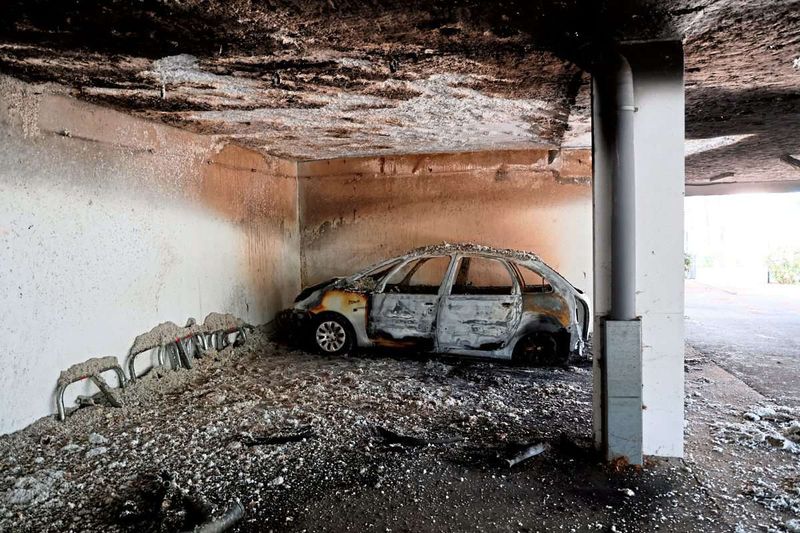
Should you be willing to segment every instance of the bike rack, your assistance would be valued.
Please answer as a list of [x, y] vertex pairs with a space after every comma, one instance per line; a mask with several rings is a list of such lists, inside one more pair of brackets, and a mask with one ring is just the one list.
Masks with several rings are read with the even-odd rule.
[[57, 382], [56, 395], [58, 418], [63, 422], [66, 418], [66, 409], [64, 405], [64, 396], [66, 388], [72, 383], [89, 378], [95, 384], [106, 397], [111, 405], [115, 407], [121, 407], [122, 403], [108, 384], [100, 375], [104, 372], [112, 370], [116, 373], [121, 389], [126, 386], [125, 374], [116, 357], [109, 356], [100, 358], [94, 358], [71, 366], [66, 370], [61, 372]]

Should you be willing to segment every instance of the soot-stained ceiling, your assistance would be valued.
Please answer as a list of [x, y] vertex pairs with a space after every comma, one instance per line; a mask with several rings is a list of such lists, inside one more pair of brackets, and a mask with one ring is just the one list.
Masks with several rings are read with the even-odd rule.
[[589, 146], [589, 77], [584, 72], [614, 39], [683, 38], [686, 52], [687, 124], [687, 182], [799, 180], [800, 169], [786, 162], [785, 153], [800, 153], [800, 1], [682, 0], [673, 2], [479, 1], [322, 0], [305, 2], [285, 0], [153, 0], [95, 3], [76, 0], [18, 0], [9, 4], [0, 27], [0, 71], [27, 81], [58, 82], [83, 99], [243, 144], [267, 153], [300, 159], [417, 152], [443, 152], [539, 146]]

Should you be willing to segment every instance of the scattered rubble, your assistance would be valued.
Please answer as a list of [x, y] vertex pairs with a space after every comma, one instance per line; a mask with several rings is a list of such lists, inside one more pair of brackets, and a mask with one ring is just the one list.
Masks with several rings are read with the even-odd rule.
[[800, 410], [786, 406], [767, 404], [752, 407], [741, 415], [742, 422], [721, 422], [715, 425], [717, 432], [716, 442], [720, 444], [729, 444], [734, 442], [754, 448], [767, 446], [787, 451], [796, 454], [800, 454]]
[[6, 503], [12, 506], [18, 506], [41, 505], [45, 507], [49, 507], [49, 502], [56, 492], [65, 490], [67, 487], [64, 480], [64, 471], [60, 470], [45, 470], [40, 471], [33, 475], [20, 477], [14, 480], [13, 487], [9, 488], [6, 493], [5, 498]]
[[[590, 366], [563, 369], [518, 368], [486, 361], [373, 353], [345, 358], [315, 356], [267, 342], [263, 329], [256, 329], [246, 345], [212, 349], [190, 369], [155, 369], [119, 392], [122, 408], [84, 407], [62, 424], [48, 417], [15, 434], [0, 438], [0, 530], [221, 531], [228, 526], [237, 531], [456, 530], [553, 530], [568, 522], [578, 530], [650, 531], [655, 529], [725, 531], [725, 512], [769, 524], [775, 531], [788, 530], [799, 509], [797, 454], [771, 447], [765, 435], [780, 436], [795, 443], [797, 412], [768, 402], [724, 403], [706, 391], [725, 386], [722, 377], [707, 373], [700, 353], [687, 376], [690, 444], [702, 418], [710, 434], [701, 453], [691, 447], [687, 463], [650, 462], [644, 471], [603, 466], [593, 452], [590, 429]], [[740, 475], [718, 484], [707, 478], [709, 459], [716, 457], [739, 467]], [[750, 523], [742, 518], [741, 531], [751, 531]]]
[[[245, 346], [228, 346], [197, 360], [194, 369], [154, 370], [119, 392], [123, 408], [85, 407], [60, 424], [49, 416], [15, 434], [0, 439], [0, 530], [190, 531], [206, 524], [227, 524], [243, 512], [236, 531], [327, 531], [404, 529], [429, 530], [446, 520], [454, 530], [496, 521], [488, 509], [506, 509], [500, 530], [521, 530], [517, 524], [592, 519], [628, 532], [653, 519], [671, 525], [683, 523], [680, 514], [642, 497], [634, 506], [622, 505], [621, 486], [642, 492], [641, 484], [657, 478], [664, 486], [653, 490], [666, 493], [693, 481], [678, 469], [666, 468], [644, 479], [636, 471], [606, 471], [586, 447], [565, 445], [567, 441], [589, 441], [591, 368], [547, 369], [510, 367], [491, 362], [372, 354], [343, 358], [311, 355], [266, 342], [263, 330], [256, 329]], [[520, 442], [550, 444], [546, 461], [523, 461], [511, 469], [491, 459]], [[591, 512], [584, 501], [607, 501], [609, 506]], [[558, 494], [572, 485], [586, 492]], [[507, 498], [524, 498], [525, 505], [512, 504]], [[568, 514], [581, 509], [582, 519]]]
[[449, 444], [461, 441], [461, 438], [422, 438], [411, 436], [403, 435], [379, 426], [372, 428], [375, 435], [383, 440], [387, 444], [391, 445], [395, 444], [407, 446], [424, 446], [440, 444]]
[[296, 432], [283, 434], [256, 436], [246, 435], [242, 438], [242, 443], [248, 446], [265, 445], [284, 444], [290, 442], [295, 442], [307, 439], [314, 438], [315, 434], [310, 427], [305, 427]]
[[787, 522], [800, 514], [800, 464], [798, 460], [800, 433], [800, 409], [774, 403], [710, 361], [706, 356], [690, 348], [697, 362], [687, 377], [687, 450], [690, 463], [696, 465], [698, 478], [706, 491], [713, 493], [717, 504], [725, 515], [739, 521], [736, 531], [791, 531]]

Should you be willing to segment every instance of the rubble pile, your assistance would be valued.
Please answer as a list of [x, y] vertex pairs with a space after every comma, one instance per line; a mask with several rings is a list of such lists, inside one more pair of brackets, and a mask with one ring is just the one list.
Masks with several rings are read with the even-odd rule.
[[193, 369], [166, 370], [157, 368], [119, 392], [123, 407], [114, 409], [97, 405], [78, 409], [62, 424], [50, 416], [13, 435], [0, 437], [0, 530], [46, 530], [161, 531], [190, 530], [212, 517], [221, 517], [240, 501], [244, 509], [241, 530], [291, 529], [303, 510], [303, 504], [333, 493], [364, 487], [374, 490], [409, 482], [420, 474], [415, 465], [429, 460], [459, 462], [474, 460], [477, 450], [501, 451], [508, 447], [553, 440], [563, 434], [586, 435], [591, 423], [590, 368], [528, 369], [471, 361], [385, 357], [381, 354], [347, 358], [325, 358], [271, 344], [258, 330], [246, 346], [229, 346], [197, 361]]

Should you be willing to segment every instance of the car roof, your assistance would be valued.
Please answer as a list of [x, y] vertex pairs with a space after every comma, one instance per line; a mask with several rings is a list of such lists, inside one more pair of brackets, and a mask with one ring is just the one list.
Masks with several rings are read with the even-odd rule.
[[421, 247], [414, 249], [403, 255], [396, 258], [403, 258], [417, 256], [433, 255], [472, 254], [484, 255], [516, 260], [521, 262], [527, 260], [533, 260], [541, 262], [541, 259], [535, 254], [531, 252], [511, 249], [496, 248], [472, 243], [443, 243], [434, 245]]
[[471, 243], [442, 243], [416, 248], [411, 250], [405, 254], [393, 257], [375, 264], [346, 279], [350, 281], [357, 280], [366, 274], [401, 260], [405, 260], [434, 255], [480, 255], [511, 260], [539, 272], [550, 281], [554, 281], [563, 290], [579, 291], [575, 286], [554, 269], [542, 261], [540, 257], [532, 252], [510, 249], [497, 248]]

